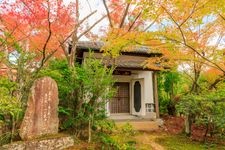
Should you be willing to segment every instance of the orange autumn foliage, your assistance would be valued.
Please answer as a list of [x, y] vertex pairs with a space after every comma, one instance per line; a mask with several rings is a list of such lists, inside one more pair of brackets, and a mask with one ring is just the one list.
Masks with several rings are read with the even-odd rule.
[[[2, 9], [0, 16], [1, 20], [0, 22], [3, 28], [2, 30], [6, 33], [5, 34], [1, 34], [1, 38], [5, 39], [7, 43], [9, 50], [13, 48], [13, 44], [17, 43], [21, 44], [24, 50], [32, 51], [38, 53], [42, 53], [43, 49], [45, 48], [47, 53], [54, 52], [52, 51], [57, 51], [56, 55], [61, 57], [62, 52], [59, 41], [66, 38], [72, 29], [75, 22], [73, 16], [71, 16], [73, 10], [71, 5], [65, 6], [62, 1], [53, 0], [49, 1], [45, 0], [16, 0], [13, 2], [8, 2], [7, 0], [3, 0], [0, 5], [1, 11]], [[47, 41], [49, 34], [51, 34], [50, 39]], [[46, 49], [45, 44], [47, 44]]]
[[203, 76], [207, 81], [208, 82], [211, 84], [215, 82], [215, 80], [223, 76], [224, 75], [222, 71], [219, 70], [214, 68], [211, 68], [209, 69], [203, 73]]

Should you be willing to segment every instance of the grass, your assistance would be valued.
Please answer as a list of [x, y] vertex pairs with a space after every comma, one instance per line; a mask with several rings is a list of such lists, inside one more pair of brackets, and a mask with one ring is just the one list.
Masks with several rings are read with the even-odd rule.
[[[219, 145], [211, 143], [207, 143], [205, 144], [200, 142], [194, 141], [191, 140], [183, 135], [169, 135], [163, 132], [140, 132], [132, 136], [126, 136], [119, 134], [111, 136], [110, 137], [114, 140], [112, 141], [117, 141], [117, 143], [121, 146], [118, 148], [113, 148], [111, 149], [132, 150], [161, 150], [161, 147], [162, 148], [166, 150], [225, 150], [225, 146], [223, 145]], [[76, 145], [67, 150], [94, 149], [107, 149], [110, 147], [99, 146], [103, 143], [95, 143], [95, 141], [92, 142], [94, 143], [89, 143], [82, 141], [79, 142], [75, 144]], [[130, 146], [128, 147], [127, 147], [128, 142]]]
[[[76, 143], [73, 147], [68, 148], [67, 150], [91, 150], [100, 149], [131, 150], [182, 150], [225, 150], [225, 146], [209, 143], [205, 144], [200, 142], [193, 141], [183, 135], [169, 135], [163, 132], [139, 132], [133, 136], [129, 136], [129, 137], [121, 135], [122, 134], [114, 135], [112, 138], [117, 141], [120, 145], [120, 147], [118, 148], [103, 147], [102, 148], [101, 143], [96, 143], [94, 140], [92, 143], [88, 143], [84, 141], [80, 141]], [[130, 147], [126, 147], [128, 146], [123, 144], [130, 143], [128, 142], [132, 142], [129, 144], [134, 145]]]
[[168, 136], [163, 136], [158, 138], [157, 137], [155, 141], [159, 144], [161, 145], [168, 150], [208, 150], [225, 150], [225, 146], [223, 145], [219, 145], [211, 143], [204, 143], [193, 141], [183, 135], [166, 135]]
[[76, 145], [72, 147], [68, 150], [87, 149], [99, 149], [132, 150], [225, 150], [225, 145], [220, 145], [212, 143], [205, 143], [194, 141], [184, 135], [180, 134], [174, 134], [170, 135], [162, 130], [152, 131], [139, 131], [133, 130], [133, 129], [131, 125], [127, 123], [126, 125], [120, 126], [114, 131], [110, 133], [103, 133], [101, 132], [97, 134], [93, 137], [93, 141], [92, 143], [88, 143], [85, 141], [81, 141], [75, 144]]

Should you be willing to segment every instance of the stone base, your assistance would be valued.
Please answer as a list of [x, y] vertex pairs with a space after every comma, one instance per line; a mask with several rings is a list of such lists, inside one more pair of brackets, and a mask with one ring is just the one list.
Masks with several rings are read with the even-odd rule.
[[156, 113], [154, 112], [146, 112], [146, 115], [142, 117], [146, 119], [155, 120], [156, 118]]
[[112, 114], [107, 118], [117, 121], [132, 120], [144, 120], [142, 119], [147, 120], [155, 121], [156, 119], [156, 113], [154, 112], [149, 112], [148, 114], [147, 112], [145, 116], [137, 116], [126, 113], [128, 114], [124, 114], [122, 113], [120, 114], [121, 113], [116, 114]]
[[68, 136], [64, 136], [66, 137], [60, 137], [48, 139], [40, 139], [29, 141], [22, 141], [9, 144], [5, 145], [3, 145], [0, 149], [11, 150], [62, 150], [69, 147], [74, 145], [74, 141], [72, 137]]

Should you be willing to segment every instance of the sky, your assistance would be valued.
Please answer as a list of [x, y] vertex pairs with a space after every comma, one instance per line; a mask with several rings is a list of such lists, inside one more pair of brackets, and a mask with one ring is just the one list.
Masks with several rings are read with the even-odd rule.
[[[104, 6], [102, 2], [102, 0], [79, 0], [80, 4], [80, 19], [81, 19], [88, 15], [92, 12], [96, 10], [98, 11], [93, 15], [94, 16], [89, 17], [88, 22], [87, 20], [88, 25], [92, 25], [92, 23], [96, 22], [100, 17], [101, 16], [105, 15], [106, 13]], [[92, 32], [99, 35], [100, 34], [101, 36], [100, 28], [108, 27], [108, 22], [107, 17], [104, 19], [99, 23], [92, 29]], [[63, 0], [65, 1], [63, 2], [67, 5], [72, 1], [72, 2], [76, 0]], [[83, 41], [85, 41], [89, 39], [84, 36], [80, 39]]]
[[[100, 17], [106, 14], [106, 12], [104, 6], [102, 2], [102, 0], [79, 0], [80, 5], [80, 19], [84, 18], [92, 12], [96, 10], [98, 11], [87, 20], [86, 24], [90, 26], [100, 18], [102, 18]], [[98, 35], [100, 34], [101, 36], [100, 27], [108, 27], [108, 22], [107, 17], [104, 19], [99, 23], [92, 29], [92, 32], [98, 34]], [[63, 1], [67, 6], [70, 2], [74, 2], [76, 0], [63, 0]], [[84, 36], [80, 39], [83, 40], [89, 40]], [[6, 0], [9, 2], [13, 2], [16, 0]], [[2, 1], [3, 0], [0, 0], [0, 4]]]

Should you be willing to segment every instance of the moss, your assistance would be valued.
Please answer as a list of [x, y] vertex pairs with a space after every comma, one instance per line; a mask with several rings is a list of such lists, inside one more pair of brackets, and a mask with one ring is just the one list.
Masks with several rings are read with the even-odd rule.
[[213, 150], [225, 150], [225, 146], [223, 145], [219, 145], [211, 143], [204, 143], [193, 141], [192, 140], [188, 138], [183, 135], [176, 135], [170, 136], [172, 135], [166, 135], [168, 136], [163, 136], [156, 139], [156, 142], [165, 147], [166, 149], [171, 150], [204, 150], [208, 149]]
[[58, 134], [46, 134], [39, 137], [28, 140], [26, 141], [37, 141], [38, 139], [38, 141], [51, 139], [55, 139], [63, 137], [67, 137], [71, 135], [60, 133], [56, 133]]

